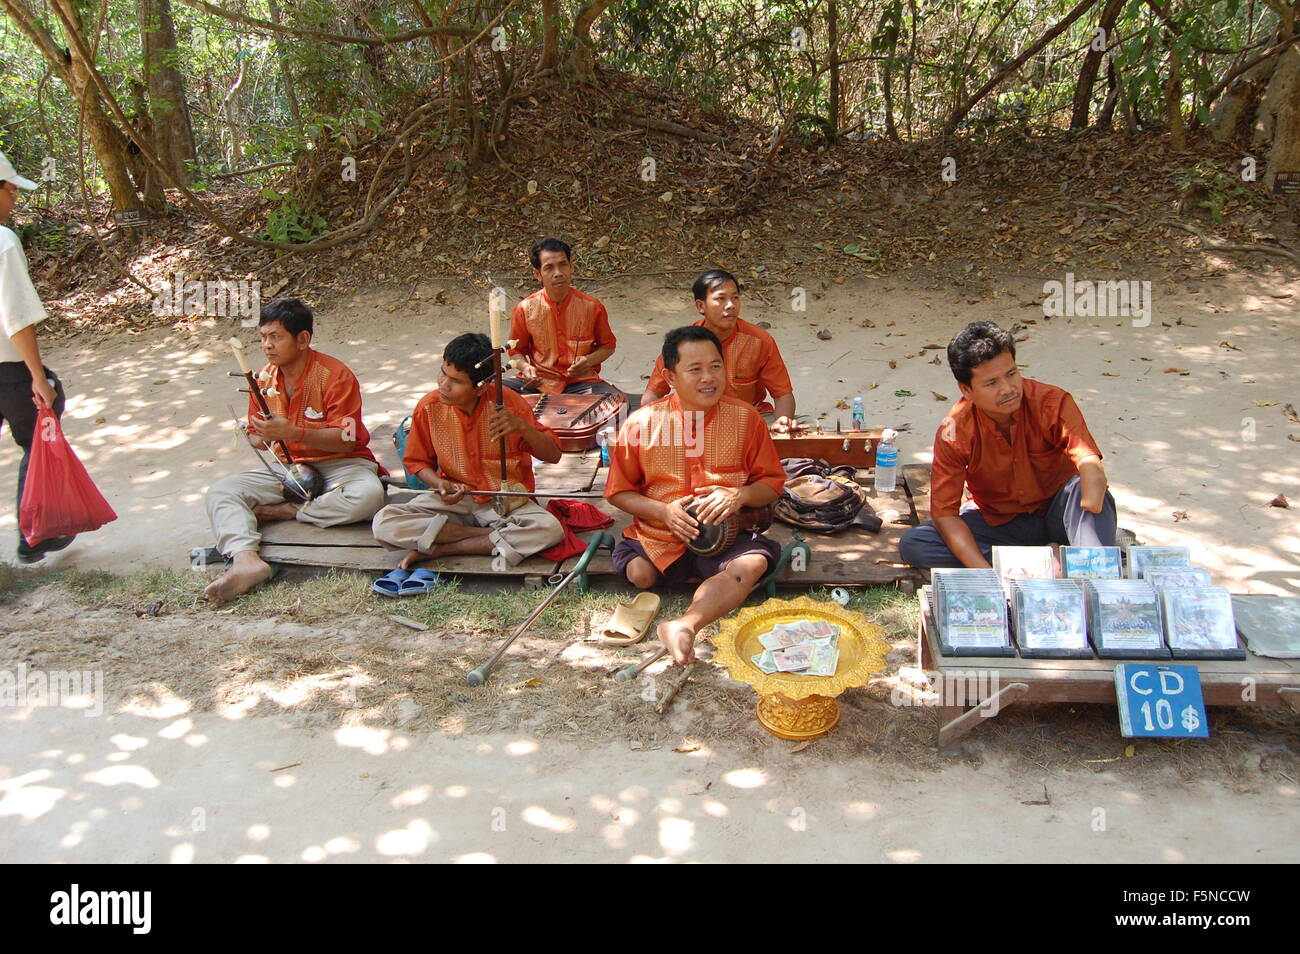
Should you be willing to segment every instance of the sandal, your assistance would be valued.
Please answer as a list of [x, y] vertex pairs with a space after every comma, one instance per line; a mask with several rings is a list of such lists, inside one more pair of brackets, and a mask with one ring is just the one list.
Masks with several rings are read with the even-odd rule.
[[632, 601], [619, 603], [610, 619], [601, 630], [603, 643], [614, 645], [632, 645], [644, 638], [656, 616], [660, 606], [660, 596], [647, 590], [637, 594]]
[[397, 595], [401, 597], [417, 596], [432, 591], [441, 581], [441, 577], [436, 573], [423, 568], [419, 568], [414, 571], [401, 583]]
[[411, 572], [400, 567], [393, 569], [372, 583], [371, 590], [380, 595], [392, 598], [398, 598], [401, 594], [401, 584], [411, 576]]

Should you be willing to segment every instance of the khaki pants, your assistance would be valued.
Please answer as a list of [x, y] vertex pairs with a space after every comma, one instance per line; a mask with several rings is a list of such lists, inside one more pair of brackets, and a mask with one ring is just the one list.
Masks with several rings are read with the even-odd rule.
[[[253, 506], [283, 502], [285, 498], [281, 482], [264, 470], [241, 473], [223, 478], [212, 485], [206, 494], [206, 508], [218, 548], [224, 556], [233, 557], [236, 553], [259, 549], [261, 537], [253, 511]], [[378, 476], [378, 464], [363, 458], [344, 458], [311, 464], [323, 475], [325, 490], [320, 496], [299, 508], [295, 519], [319, 527], [327, 527], [370, 519], [384, 504], [386, 492]]]
[[465, 526], [494, 528], [489, 535], [497, 553], [512, 567], [532, 555], [559, 543], [564, 537], [564, 530], [559, 521], [539, 503], [529, 500], [506, 516], [498, 515], [490, 503], [480, 505], [468, 495], [456, 504], [448, 505], [434, 492], [426, 492], [407, 503], [386, 506], [374, 517], [372, 528], [375, 539], [388, 548], [432, 552], [436, 538], [448, 520]]

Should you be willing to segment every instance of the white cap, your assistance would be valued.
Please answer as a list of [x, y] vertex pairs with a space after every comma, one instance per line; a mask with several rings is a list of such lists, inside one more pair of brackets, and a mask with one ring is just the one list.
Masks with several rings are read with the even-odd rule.
[[37, 183], [18, 175], [14, 167], [4, 154], [0, 152], [0, 181], [12, 182], [19, 187], [26, 190], [34, 190], [40, 188]]

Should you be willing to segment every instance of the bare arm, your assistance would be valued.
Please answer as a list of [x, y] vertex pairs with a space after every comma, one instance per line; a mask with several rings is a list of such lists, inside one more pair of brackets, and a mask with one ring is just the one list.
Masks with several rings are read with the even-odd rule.
[[789, 420], [793, 420], [796, 410], [796, 404], [794, 394], [792, 393], [775, 398], [773, 402], [775, 416], [777, 420], [784, 418]]
[[943, 516], [933, 518], [933, 524], [950, 550], [966, 568], [991, 568], [991, 564], [984, 558], [969, 527], [960, 516]]
[[1100, 458], [1094, 455], [1079, 462], [1077, 466], [1080, 477], [1080, 504], [1083, 509], [1094, 514], [1100, 513], [1103, 508], [1105, 495], [1108, 488], [1108, 480]]
[[29, 325], [11, 336], [11, 340], [31, 373], [33, 395], [41, 398], [47, 406], [52, 407], [56, 399], [56, 393], [49, 385], [46, 379], [34, 325]]

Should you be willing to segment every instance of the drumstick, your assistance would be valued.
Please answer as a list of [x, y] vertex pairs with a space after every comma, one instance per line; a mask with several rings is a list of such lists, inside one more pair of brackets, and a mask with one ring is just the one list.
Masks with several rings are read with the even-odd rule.
[[668, 652], [667, 647], [662, 647], [636, 666], [628, 667], [618, 672], [615, 677], [617, 681], [624, 682], [634, 679], [638, 676], [647, 668], [651, 665], [664, 657]]

